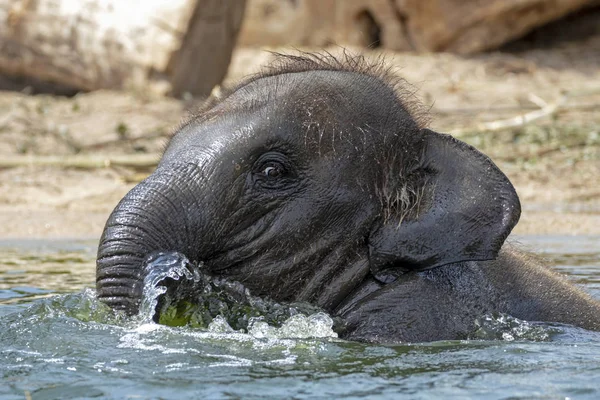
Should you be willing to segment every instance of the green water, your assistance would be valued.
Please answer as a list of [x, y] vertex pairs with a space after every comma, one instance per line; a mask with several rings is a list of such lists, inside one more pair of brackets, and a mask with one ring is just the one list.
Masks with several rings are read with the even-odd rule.
[[[511, 320], [504, 317], [482, 320], [489, 328], [484, 340], [454, 341], [393, 346], [367, 345], [340, 341], [320, 316], [302, 317], [278, 329], [266, 326], [258, 327], [249, 333], [231, 332], [225, 324], [213, 323], [208, 330], [169, 327], [120, 319], [95, 300], [93, 289], [95, 276], [94, 263], [96, 242], [90, 241], [0, 241], [0, 399], [150, 398], [249, 399], [311, 398], [506, 399], [600, 399], [600, 334], [566, 326], [550, 326]], [[582, 286], [595, 297], [600, 298], [600, 236], [564, 237], [518, 237], [522, 243], [543, 253], [550, 264]], [[490, 340], [493, 336], [506, 340]]]

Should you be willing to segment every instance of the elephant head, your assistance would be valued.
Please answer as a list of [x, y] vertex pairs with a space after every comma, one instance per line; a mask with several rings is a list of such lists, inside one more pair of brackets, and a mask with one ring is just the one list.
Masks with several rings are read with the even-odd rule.
[[329, 55], [280, 56], [277, 65], [240, 83], [216, 100], [209, 100], [195, 117], [190, 118], [173, 136], [155, 172], [135, 187], [119, 203], [108, 220], [100, 242], [97, 261], [97, 288], [99, 298], [113, 307], [135, 313], [141, 297], [144, 261], [153, 251], [180, 251], [192, 261], [201, 262], [208, 273], [243, 283], [255, 295], [269, 297], [278, 301], [307, 301], [331, 311], [369, 276], [385, 283], [408, 271], [420, 271], [460, 261], [494, 259], [520, 215], [520, 204], [512, 184], [492, 161], [474, 148], [447, 135], [436, 133], [424, 127], [414, 101], [403, 84], [380, 65], [371, 65], [362, 58], [346, 56], [339, 60]]

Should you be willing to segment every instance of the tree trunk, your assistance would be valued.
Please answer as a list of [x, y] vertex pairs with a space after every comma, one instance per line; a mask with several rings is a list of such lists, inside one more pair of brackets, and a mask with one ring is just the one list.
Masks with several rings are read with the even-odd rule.
[[193, 13], [186, 35], [180, 48], [171, 59], [168, 68], [171, 79], [173, 93], [180, 94], [187, 92], [196, 95], [209, 94], [214, 86], [222, 81], [227, 72], [237, 35], [242, 22], [245, 5], [245, 0], [200, 0]]
[[208, 95], [214, 85], [219, 83], [226, 72], [246, 0], [182, 0], [133, 2], [117, 0], [0, 0], [0, 75], [30, 78], [36, 81], [49, 82], [81, 90], [135, 87], [157, 82], [164, 92], [171, 89], [176, 95], [186, 91], [199, 96]]

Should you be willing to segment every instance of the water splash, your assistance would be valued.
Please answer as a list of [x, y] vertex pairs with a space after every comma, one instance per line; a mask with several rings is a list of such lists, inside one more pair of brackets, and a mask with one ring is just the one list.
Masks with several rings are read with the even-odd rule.
[[21, 326], [29, 328], [33, 325], [61, 319], [69, 319], [83, 323], [92, 322], [104, 324], [119, 324], [124, 318], [123, 314], [112, 309], [104, 303], [98, 300], [97, 295], [95, 290], [90, 288], [84, 288], [81, 292], [69, 294], [57, 295], [38, 300], [25, 309], [20, 312], [5, 316], [2, 320], [5, 322], [13, 320], [12, 327]]
[[517, 341], [549, 341], [551, 338], [550, 334], [553, 333], [549, 327], [537, 324], [516, 318], [507, 314], [497, 313], [485, 315], [479, 318], [475, 322], [477, 329], [470, 335], [469, 339], [492, 340]]
[[[148, 324], [154, 324], [157, 315], [159, 324], [174, 327], [196, 328], [209, 333], [222, 335], [245, 334], [255, 338], [338, 338], [334, 330], [335, 321], [318, 307], [302, 303], [280, 304], [268, 299], [252, 296], [247, 288], [238, 283], [202, 274], [202, 265], [195, 268], [184, 255], [174, 252], [161, 252], [153, 255], [147, 259], [145, 267], [147, 273], [144, 283], [143, 296], [139, 314], [135, 322], [140, 329]], [[175, 284], [164, 285], [166, 278], [179, 281]]]
[[260, 317], [251, 319], [248, 329], [248, 333], [254, 337], [259, 338], [336, 338], [338, 337], [337, 333], [333, 331], [334, 320], [325, 313], [321, 312], [307, 316], [299, 314], [291, 317], [285, 321], [281, 327], [275, 327], [268, 324]]
[[145, 263], [145, 267], [146, 275], [144, 279], [143, 288], [142, 299], [138, 315], [139, 320], [143, 323], [148, 323], [152, 322], [155, 315], [159, 297], [167, 292], [167, 287], [161, 284], [168, 278], [178, 281], [183, 277], [194, 282], [200, 282], [200, 276], [189, 260], [184, 256], [179, 253], [173, 252], [158, 252], [149, 256]]

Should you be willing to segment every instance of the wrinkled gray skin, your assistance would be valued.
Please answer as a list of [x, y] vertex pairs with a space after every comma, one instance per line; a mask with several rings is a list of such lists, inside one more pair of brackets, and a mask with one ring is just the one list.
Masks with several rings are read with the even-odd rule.
[[305, 301], [320, 307], [345, 320], [344, 339], [378, 342], [425, 341], [462, 338], [474, 329], [474, 319], [487, 312], [504, 312], [522, 319], [560, 322], [600, 330], [600, 309], [597, 303], [561, 278], [525, 258], [503, 243], [520, 216], [520, 203], [512, 185], [488, 157], [458, 140], [423, 128], [414, 116], [414, 108], [382, 68], [370, 67], [359, 59], [347, 57], [341, 61], [320, 54], [280, 59], [279, 66], [246, 81], [217, 101], [213, 100], [174, 134], [156, 171], [127, 194], [109, 218], [98, 249], [97, 280], [98, 297], [112, 307], [134, 314], [139, 306], [145, 257], [156, 251], [178, 251], [194, 262], [203, 262], [208, 274], [244, 284], [254, 295], [268, 297], [278, 302]]

